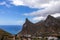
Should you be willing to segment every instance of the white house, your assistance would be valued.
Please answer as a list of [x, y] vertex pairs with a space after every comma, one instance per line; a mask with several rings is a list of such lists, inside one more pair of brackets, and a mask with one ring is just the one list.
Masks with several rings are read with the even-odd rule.
[[49, 35], [48, 40], [59, 40], [57, 39], [59, 38], [50, 36]]

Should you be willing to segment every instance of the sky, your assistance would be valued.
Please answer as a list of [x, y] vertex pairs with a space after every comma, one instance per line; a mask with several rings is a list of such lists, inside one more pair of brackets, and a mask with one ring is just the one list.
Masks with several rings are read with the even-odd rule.
[[27, 18], [32, 22], [34, 23], [39, 21], [42, 20], [46, 19], [47, 16], [50, 15], [54, 17], [60, 17], [60, 0], [0, 0], [0, 25], [23, 25], [24, 23], [26, 18]]

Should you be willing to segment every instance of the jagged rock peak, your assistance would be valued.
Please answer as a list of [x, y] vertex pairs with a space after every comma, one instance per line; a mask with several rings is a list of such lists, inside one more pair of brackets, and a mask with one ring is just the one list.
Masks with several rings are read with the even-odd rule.
[[27, 17], [25, 23], [33, 23], [29, 21]]
[[47, 20], [53, 20], [57, 18], [52, 17], [54, 16], [48, 15], [46, 19]]
[[27, 21], [29, 21], [27, 17], [26, 20]]
[[55, 18], [53, 16], [49, 15], [48, 14], [47, 18]]

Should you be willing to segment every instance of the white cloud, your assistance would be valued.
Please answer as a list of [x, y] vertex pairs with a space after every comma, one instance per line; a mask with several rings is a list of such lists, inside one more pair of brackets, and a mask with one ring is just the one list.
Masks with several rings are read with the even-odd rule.
[[23, 5], [25, 4], [20, 0], [9, 0], [10, 2], [10, 4], [12, 4], [16, 6]]
[[23, 15], [30, 16], [40, 16], [47, 17], [47, 15], [55, 14], [56, 13], [60, 13], [60, 0], [54, 0], [56, 1], [51, 1], [48, 3], [41, 5], [47, 7], [45, 9], [36, 11], [29, 14], [27, 13]]
[[[57, 13], [59, 13], [60, 14], [60, 0], [10, 0], [11, 1], [11, 4], [15, 5], [15, 6], [20, 6], [20, 5], [27, 6], [31, 8], [37, 8], [40, 9], [40, 8], [46, 8], [42, 10], [39, 10], [31, 13], [26, 13], [24, 14], [25, 16], [34, 16], [35, 17], [36, 16], [36, 18], [33, 18], [34, 20], [37, 20], [37, 19], [39, 20], [44, 18], [40, 18], [42, 16], [42, 17], [47, 17], [47, 15], [59, 15]], [[39, 18], [40, 18], [40, 19]]]
[[31, 20], [36, 21], [44, 20], [46, 18], [44, 17], [40, 16], [42, 17], [35, 17]]
[[60, 17], [60, 13], [55, 13], [57, 14], [52, 14], [52, 16], [56, 17]]
[[0, 2], [0, 5], [5, 5], [7, 3], [5, 2]]
[[16, 6], [22, 5], [27, 6], [33, 8], [40, 8], [43, 7], [41, 8], [51, 6], [51, 3], [56, 3], [54, 2], [60, 1], [60, 0], [9, 0], [11, 3], [12, 4]]
[[0, 5], [8, 7], [8, 8], [12, 6], [8, 4], [4, 1], [2, 2], [0, 2]]

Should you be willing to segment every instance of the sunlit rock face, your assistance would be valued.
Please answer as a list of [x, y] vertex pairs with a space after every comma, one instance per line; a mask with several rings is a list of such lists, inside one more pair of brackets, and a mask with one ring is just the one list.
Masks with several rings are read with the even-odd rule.
[[26, 35], [37, 36], [43, 36], [43, 35], [47, 36], [52, 35], [56, 35], [56, 36], [60, 35], [59, 31], [60, 33], [59, 29], [60, 31], [60, 20], [49, 15], [48, 15], [46, 19], [46, 20], [36, 23], [34, 23], [30, 22], [27, 18], [26, 20], [23, 26], [23, 27], [22, 31], [17, 34], [18, 35], [22, 36], [20, 35], [25, 35], [28, 34]]

